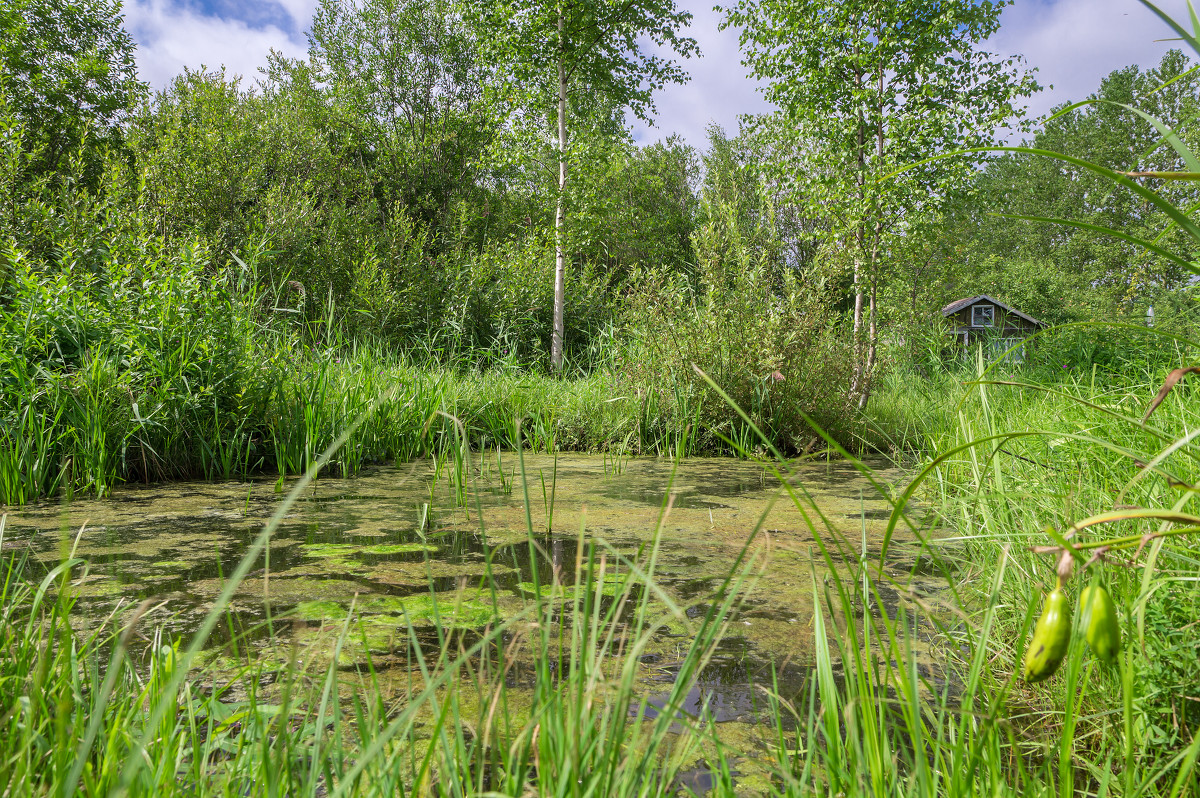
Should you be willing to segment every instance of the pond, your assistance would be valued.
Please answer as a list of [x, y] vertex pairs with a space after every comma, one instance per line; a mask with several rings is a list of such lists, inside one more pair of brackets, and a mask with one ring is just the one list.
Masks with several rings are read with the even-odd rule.
[[[662, 590], [661, 604], [679, 607], [690, 619], [703, 616], [744, 551], [748, 554], [747, 585], [718, 646], [689, 695], [684, 709], [749, 736], [762, 718], [764, 685], [788, 700], [806, 691], [813, 658], [813, 575], [828, 574], [830, 559], [841, 572], [861, 556], [876, 564], [893, 504], [852, 463], [835, 461], [793, 464], [794, 502], [771, 472], [754, 462], [697, 458], [684, 461], [571, 454], [524, 456], [524, 484], [516, 454], [475, 454], [456, 479], [452, 467], [428, 462], [378, 468], [352, 479], [321, 478], [306, 487], [235, 596], [229, 616], [210, 641], [210, 665], [229, 655], [224, 645], [234, 629], [243, 656], [285, 659], [301, 645], [301, 656], [319, 664], [334, 657], [334, 643], [353, 605], [355, 629], [337, 654], [339, 667], [352, 671], [369, 663], [380, 685], [404, 684], [412, 668], [414, 640], [437, 647], [438, 629], [474, 630], [527, 607], [537, 590], [558, 582], [568, 600], [588, 547], [605, 557], [608, 575], [620, 573], [619, 557], [644, 563], [651, 548], [656, 551], [653, 580]], [[152, 599], [154, 624], [183, 639], [198, 626], [248, 547], [290, 486], [264, 479], [250, 483], [182, 483], [124, 488], [107, 499], [44, 503], [8, 513], [4, 548], [26, 548], [48, 569], [73, 553], [88, 563], [73, 573], [79, 630]], [[944, 583], [906, 523], [900, 523], [883, 564], [897, 582], [876, 586], [886, 609], [915, 595], [927, 607], [937, 605]], [[668, 622], [641, 658], [639, 680], [652, 717], [657, 698], [676, 680], [687, 631]], [[874, 482], [887, 486], [901, 479], [900, 471], [875, 462]], [[619, 580], [600, 589], [610, 597], [620, 591]], [[509, 687], [522, 690], [519, 666]]]

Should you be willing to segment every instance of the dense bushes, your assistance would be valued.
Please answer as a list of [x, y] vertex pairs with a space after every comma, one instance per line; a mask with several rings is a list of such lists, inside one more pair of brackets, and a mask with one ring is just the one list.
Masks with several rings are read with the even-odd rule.
[[[478, 163], [465, 172], [429, 167], [442, 183], [417, 196], [409, 172], [420, 167], [401, 152], [413, 142], [374, 140], [382, 131], [365, 131], [353, 108], [321, 93], [304, 64], [276, 63], [268, 80], [252, 91], [218, 73], [185, 73], [137, 114], [129, 138], [135, 165], [119, 203], [146, 227], [172, 241], [200, 237], [223, 262], [231, 252], [256, 262], [263, 289], [280, 291], [290, 309], [307, 320], [334, 317], [348, 336], [366, 335], [456, 358], [470, 352], [483, 364], [504, 353], [529, 367], [543, 364], [548, 352], [554, 257], [547, 194], [537, 197], [544, 175], [523, 165], [493, 166], [487, 174]], [[591, 256], [592, 251], [614, 252], [612, 232], [629, 226], [605, 193], [590, 195], [581, 187], [571, 199], [583, 222], [571, 234], [576, 252], [567, 309], [567, 352], [583, 368], [591, 336], [611, 322], [614, 306], [608, 275], [624, 276], [630, 261], [659, 251], [633, 248], [617, 259]], [[655, 150], [651, 156], [627, 156], [627, 143], [605, 150], [597, 179], [617, 183], [624, 179], [671, 188], [681, 148]], [[676, 248], [688, 238], [687, 201], [672, 214], [660, 214], [673, 228]]]
[[782, 263], [772, 217], [764, 214], [749, 232], [738, 222], [734, 206], [720, 201], [706, 205], [707, 222], [694, 237], [699, 262], [696, 284], [665, 271], [649, 272], [626, 306], [629, 341], [624, 357], [624, 375], [638, 389], [645, 424], [681, 427], [692, 423], [699, 450], [725, 449], [722, 436], [749, 450], [759, 445], [755, 435], [694, 369], [699, 368], [781, 448], [793, 452], [812, 448], [819, 439], [804, 415], [831, 433], [844, 437], [853, 421], [846, 390], [851, 366], [845, 339], [830, 314], [826, 298], [815, 286], [802, 284], [800, 273]]
[[0, 358], [4, 387], [0, 404], [4, 419], [0, 455], [6, 480], [0, 501], [23, 501], [64, 487], [102, 492], [120, 479], [156, 479], [197, 474], [194, 462], [199, 435], [212, 440], [228, 436], [227, 426], [240, 416], [262, 415], [269, 399], [272, 351], [260, 347], [253, 314], [256, 298], [250, 274], [211, 270], [211, 255], [200, 245], [171, 246], [154, 237], [117, 240], [101, 259], [89, 261], [66, 256], [50, 264], [10, 246], [0, 254], [3, 278]]

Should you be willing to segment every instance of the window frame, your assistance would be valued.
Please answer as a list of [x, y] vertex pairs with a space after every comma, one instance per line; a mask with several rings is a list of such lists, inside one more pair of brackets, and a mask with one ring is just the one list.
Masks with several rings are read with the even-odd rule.
[[[984, 329], [991, 328], [995, 328], [995, 304], [985, 304], [982, 303], [971, 306], [971, 327]], [[977, 323], [977, 312], [986, 308], [989, 312], [988, 319], [988, 323], [984, 324]]]

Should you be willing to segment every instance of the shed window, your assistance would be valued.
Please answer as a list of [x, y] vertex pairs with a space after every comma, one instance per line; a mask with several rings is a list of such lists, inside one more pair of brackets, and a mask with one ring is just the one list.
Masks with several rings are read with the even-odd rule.
[[994, 327], [994, 305], [986, 304], [977, 305], [972, 308], [972, 327]]

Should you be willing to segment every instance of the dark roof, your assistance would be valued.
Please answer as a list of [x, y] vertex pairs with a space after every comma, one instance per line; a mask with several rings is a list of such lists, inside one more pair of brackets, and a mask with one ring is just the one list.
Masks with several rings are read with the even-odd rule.
[[987, 295], [979, 295], [954, 301], [942, 308], [942, 317], [947, 317], [981, 301], [986, 301], [1002, 308], [1006, 311], [1039, 326], [1046, 326], [1045, 324]]

